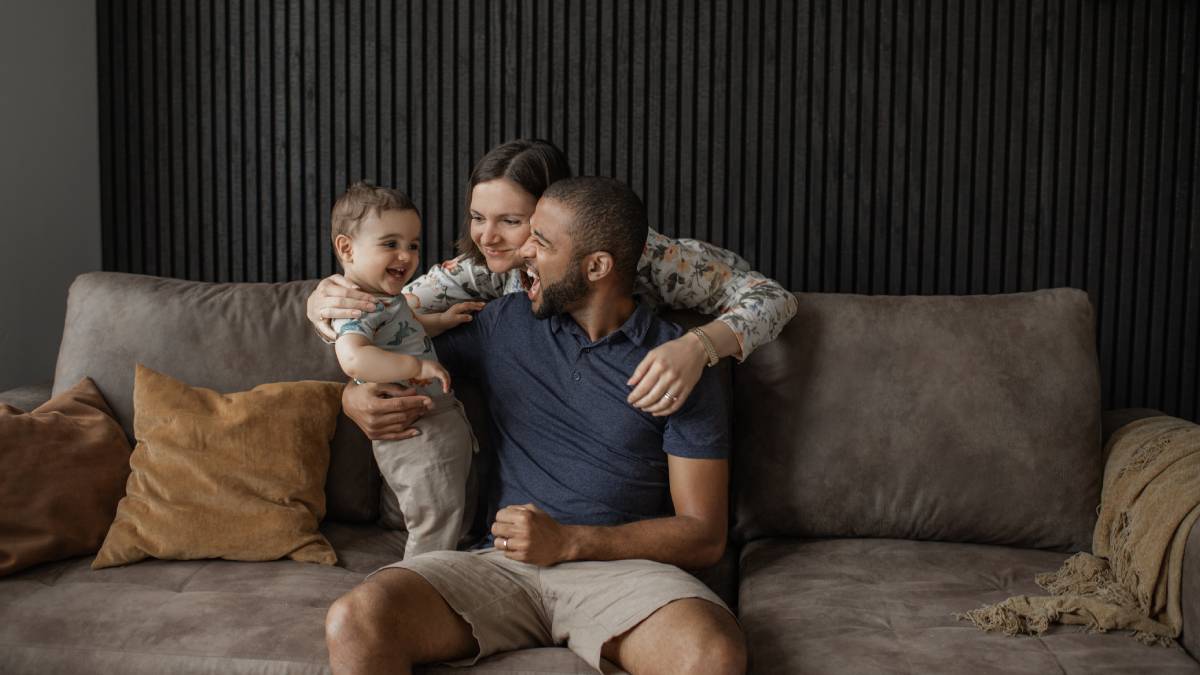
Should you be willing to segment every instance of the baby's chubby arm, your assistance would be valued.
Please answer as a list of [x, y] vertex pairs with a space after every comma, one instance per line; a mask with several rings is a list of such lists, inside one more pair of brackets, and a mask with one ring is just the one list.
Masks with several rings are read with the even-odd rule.
[[[481, 301], [468, 301], [454, 305], [444, 312], [423, 314], [414, 311], [413, 316], [422, 326], [430, 338], [436, 337], [448, 330], [457, 326], [471, 321], [475, 313], [483, 309], [485, 303]], [[409, 295], [410, 305], [412, 304], [413, 296]]]
[[358, 381], [382, 383], [400, 382], [412, 379], [425, 380], [439, 379], [442, 383], [444, 392], [448, 393], [450, 389], [450, 376], [438, 362], [387, 351], [376, 346], [365, 336], [352, 333], [348, 333], [336, 338], [335, 351], [338, 361], [346, 375]]

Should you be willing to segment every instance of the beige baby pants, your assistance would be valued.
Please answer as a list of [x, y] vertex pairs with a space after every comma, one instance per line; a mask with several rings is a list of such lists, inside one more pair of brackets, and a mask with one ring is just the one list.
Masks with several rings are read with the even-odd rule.
[[477, 444], [461, 403], [451, 396], [434, 398], [434, 408], [413, 424], [421, 433], [410, 439], [373, 442], [374, 454], [385, 484], [381, 492], [381, 526], [408, 530], [404, 560], [425, 552], [455, 549], [464, 529], [468, 476]]

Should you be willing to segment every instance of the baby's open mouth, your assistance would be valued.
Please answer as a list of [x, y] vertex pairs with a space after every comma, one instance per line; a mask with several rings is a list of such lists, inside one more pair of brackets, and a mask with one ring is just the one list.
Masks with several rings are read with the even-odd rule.
[[403, 279], [405, 275], [407, 270], [404, 268], [396, 268], [390, 267], [386, 269], [388, 276], [394, 279]]

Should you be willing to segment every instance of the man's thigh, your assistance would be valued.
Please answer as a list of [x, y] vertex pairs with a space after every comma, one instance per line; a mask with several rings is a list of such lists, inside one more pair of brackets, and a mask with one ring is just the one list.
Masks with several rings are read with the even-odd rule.
[[736, 621], [726, 609], [706, 600], [695, 598], [686, 598], [666, 604], [629, 631], [608, 641], [602, 649], [602, 655], [630, 673], [705, 673], [736, 674], [745, 672], [746, 658], [744, 638]]
[[479, 659], [495, 653], [529, 647], [550, 646], [551, 642], [536, 584], [539, 568], [523, 563], [507, 560], [498, 551], [483, 553], [475, 552], [440, 551], [421, 555], [394, 564], [375, 573], [367, 581], [399, 569], [420, 577], [457, 621], [458, 626], [470, 640], [470, 650], [464, 653], [461, 649], [448, 657], [445, 650], [432, 653], [416, 662], [446, 662], [455, 665], [472, 665]]
[[443, 662], [469, 658], [479, 650], [470, 627], [447, 603], [440, 593], [425, 579], [413, 571], [390, 567], [380, 571], [363, 582], [362, 586], [371, 602], [380, 603], [371, 613], [376, 619], [382, 642], [405, 645], [407, 655], [413, 663]]
[[[601, 656], [621, 663], [625, 669], [638, 672], [637, 666], [650, 661], [640, 655], [663, 656], [665, 644], [703, 644], [702, 639], [717, 640], [718, 644], [740, 645], [740, 634], [732, 614], [712, 591], [693, 576], [674, 566], [643, 560], [567, 563], [545, 569], [540, 579], [548, 602], [555, 642], [562, 642], [599, 670]], [[641, 636], [677, 632], [670, 643], [657, 643]], [[677, 667], [687, 664], [670, 662], [676, 672], [686, 672]], [[726, 635], [737, 637], [731, 642], [722, 638]], [[614, 648], [604, 648], [611, 642]]]

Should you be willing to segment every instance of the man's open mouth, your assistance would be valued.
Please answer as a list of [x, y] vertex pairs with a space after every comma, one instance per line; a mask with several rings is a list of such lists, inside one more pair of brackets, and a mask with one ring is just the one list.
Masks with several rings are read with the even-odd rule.
[[522, 285], [525, 289], [528, 297], [531, 301], [535, 300], [540, 292], [541, 286], [541, 280], [535, 268], [527, 266], [521, 276]]

